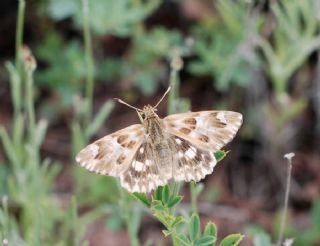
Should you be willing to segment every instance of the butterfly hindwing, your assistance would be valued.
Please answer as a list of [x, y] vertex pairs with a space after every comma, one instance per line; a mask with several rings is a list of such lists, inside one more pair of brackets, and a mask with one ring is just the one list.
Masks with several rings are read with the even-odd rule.
[[212, 173], [213, 169], [216, 164], [216, 160], [213, 153], [209, 150], [204, 150], [197, 147], [188, 141], [184, 139], [177, 136], [171, 136], [170, 141], [172, 146], [173, 160], [173, 178], [178, 181], [189, 181], [193, 180], [197, 182], [202, 179], [207, 175]]
[[163, 119], [166, 131], [172, 134], [180, 137], [190, 142], [194, 145], [203, 149], [209, 149], [214, 152], [220, 149], [225, 145], [232, 140], [242, 123], [242, 116], [240, 113], [229, 111], [201, 111], [199, 112], [192, 112], [169, 115]]
[[132, 161], [127, 170], [123, 172], [120, 176], [120, 181], [122, 186], [131, 192], [149, 192], [155, 189], [161, 185], [165, 185], [170, 177], [163, 175], [161, 168], [161, 165], [158, 158], [155, 158], [156, 154], [154, 149], [150, 142], [145, 141], [140, 147], [137, 151]]
[[126, 169], [131, 162], [137, 150], [142, 143], [144, 139], [144, 127], [140, 124], [135, 124], [106, 136], [100, 139], [89, 145], [79, 152], [79, 153], [76, 157], [76, 161], [82, 166], [89, 170], [100, 174], [114, 176], [118, 176]]
[[193, 180], [197, 182], [212, 172], [216, 162], [216, 160], [212, 152], [205, 150], [201, 150], [186, 140], [177, 136], [170, 135], [168, 141], [170, 149], [170, 152], [167, 164], [172, 167], [170, 172], [163, 172], [163, 165], [158, 157], [159, 154], [152, 144], [147, 142], [144, 142], [137, 151], [129, 167], [120, 176], [121, 185], [129, 191], [132, 192], [149, 192], [161, 185], [165, 185], [171, 177], [177, 181], [189, 181]]

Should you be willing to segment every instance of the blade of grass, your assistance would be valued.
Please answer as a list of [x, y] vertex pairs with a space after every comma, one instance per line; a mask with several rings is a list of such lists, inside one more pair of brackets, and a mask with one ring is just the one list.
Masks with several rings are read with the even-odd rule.
[[83, 32], [84, 38], [85, 54], [86, 70], [87, 68], [86, 77], [86, 81], [85, 96], [87, 100], [88, 105], [87, 106], [85, 120], [86, 125], [88, 125], [91, 119], [92, 113], [93, 92], [94, 90], [94, 66], [92, 50], [91, 35], [89, 23], [89, 17], [90, 19], [89, 12], [89, 0], [82, 0], [83, 14]]

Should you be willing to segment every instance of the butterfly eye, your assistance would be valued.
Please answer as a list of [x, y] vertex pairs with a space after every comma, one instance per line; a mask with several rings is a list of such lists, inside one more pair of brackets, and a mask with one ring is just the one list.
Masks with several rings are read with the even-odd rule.
[[145, 119], [145, 113], [143, 112], [141, 112], [140, 115], [143, 120]]

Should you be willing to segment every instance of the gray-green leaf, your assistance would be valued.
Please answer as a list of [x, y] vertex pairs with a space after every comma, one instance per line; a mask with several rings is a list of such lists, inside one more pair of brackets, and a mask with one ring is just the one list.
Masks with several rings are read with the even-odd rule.
[[204, 235], [212, 236], [217, 237], [217, 229], [216, 225], [212, 222], [208, 222], [206, 226], [204, 231]]
[[148, 198], [145, 193], [139, 193], [135, 192], [131, 194], [133, 195], [133, 196], [144, 204], [145, 206], [149, 207], [151, 206], [151, 202]]
[[180, 203], [183, 197], [181, 196], [175, 196], [171, 198], [167, 204], [168, 208], [171, 208], [175, 206], [179, 203]]
[[239, 244], [243, 238], [244, 236], [240, 234], [231, 234], [227, 236], [221, 241], [220, 246], [235, 246]]
[[181, 234], [176, 238], [180, 241], [178, 242], [181, 242], [183, 246], [184, 245], [190, 246], [191, 244], [190, 240], [185, 236], [186, 235]]
[[195, 242], [195, 246], [203, 246], [214, 245], [212, 244], [216, 241], [216, 237], [212, 236], [204, 236], [201, 238], [196, 240]]
[[200, 233], [200, 220], [198, 215], [197, 214], [193, 214], [191, 217], [189, 226], [189, 231], [191, 240], [194, 241], [199, 237]]

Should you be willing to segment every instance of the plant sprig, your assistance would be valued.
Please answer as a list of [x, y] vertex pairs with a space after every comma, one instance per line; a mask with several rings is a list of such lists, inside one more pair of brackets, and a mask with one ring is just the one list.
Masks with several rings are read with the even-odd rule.
[[200, 218], [198, 213], [193, 213], [188, 217], [183, 216], [176, 213], [176, 207], [180, 204], [183, 199], [182, 195], [178, 195], [170, 189], [169, 185], [165, 185], [157, 188], [151, 197], [149, 197], [143, 193], [133, 193], [133, 196], [152, 212], [156, 219], [162, 223], [165, 229], [162, 231], [165, 237], [170, 236], [174, 245], [197, 246], [215, 245], [224, 246], [234, 246], [239, 244], [243, 237], [241, 234], [232, 234], [221, 240], [220, 244], [216, 244], [217, 238], [217, 226], [212, 222], [208, 222], [203, 232], [201, 228]]
[[[176, 212], [179, 205], [182, 201], [183, 197], [176, 193], [175, 189], [170, 189], [170, 185], [165, 185], [157, 188], [150, 197], [143, 193], [133, 193], [132, 195], [146, 207], [150, 210], [156, 219], [162, 223], [165, 229], [162, 231], [165, 237], [171, 236], [173, 245], [198, 246], [214, 245], [227, 246], [234, 246], [239, 244], [243, 237], [241, 234], [232, 234], [226, 237], [218, 244], [216, 244], [217, 238], [217, 226], [212, 222], [208, 222], [203, 232], [201, 230], [200, 216], [197, 212], [193, 212], [188, 218]], [[218, 151], [215, 155], [218, 161], [222, 160], [227, 153], [223, 151]], [[198, 189], [198, 185], [194, 184], [196, 190]]]

